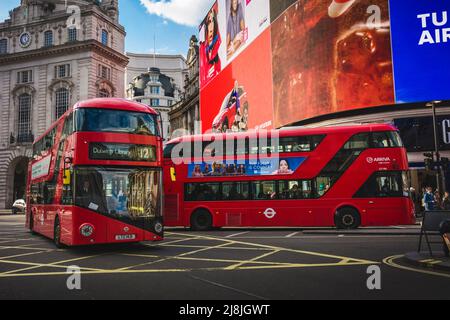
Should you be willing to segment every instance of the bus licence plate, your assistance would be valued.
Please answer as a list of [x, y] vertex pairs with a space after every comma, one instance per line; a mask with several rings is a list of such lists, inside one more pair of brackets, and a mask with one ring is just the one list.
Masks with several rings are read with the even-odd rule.
[[130, 235], [116, 235], [115, 240], [116, 238], [116, 241], [133, 240], [137, 239], [136, 238], [136, 235], [132, 234]]

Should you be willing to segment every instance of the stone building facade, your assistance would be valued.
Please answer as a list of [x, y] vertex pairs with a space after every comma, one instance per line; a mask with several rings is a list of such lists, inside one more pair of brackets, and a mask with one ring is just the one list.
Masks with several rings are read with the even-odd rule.
[[31, 155], [33, 140], [43, 134], [50, 125], [72, 105], [78, 101], [98, 97], [124, 97], [125, 70], [128, 60], [124, 54], [125, 30], [119, 23], [118, 0], [89, 1], [75, 0], [22, 0], [20, 6], [10, 12], [10, 18], [0, 23], [0, 209], [10, 208], [14, 200], [24, 197], [28, 160]]
[[193, 35], [190, 40], [190, 47], [187, 56], [188, 74], [185, 75], [184, 84], [184, 92], [179, 102], [175, 105], [169, 113], [171, 132], [172, 137], [177, 137], [181, 132], [176, 130], [182, 129], [186, 131], [190, 134], [200, 134], [199, 93], [199, 61], [198, 56], [199, 52], [198, 39]]
[[180, 100], [183, 93], [183, 80], [188, 73], [185, 57], [178, 55], [166, 55], [140, 54], [126, 53], [130, 60], [127, 69], [127, 90], [126, 95], [128, 99], [134, 100], [150, 106], [160, 113], [162, 121], [162, 127], [164, 140], [167, 141], [170, 135], [170, 124], [169, 113], [172, 109]]

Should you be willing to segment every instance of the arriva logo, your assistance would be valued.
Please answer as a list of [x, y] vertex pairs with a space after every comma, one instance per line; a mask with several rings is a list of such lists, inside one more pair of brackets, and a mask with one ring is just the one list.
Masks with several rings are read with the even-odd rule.
[[371, 164], [375, 162], [378, 163], [382, 163], [391, 162], [391, 159], [388, 157], [381, 157], [375, 158], [369, 157], [366, 159], [369, 164]]
[[277, 214], [275, 210], [271, 208], [267, 208], [263, 214], [267, 217], [265, 218], [272, 219], [277, 215], [275, 214]]

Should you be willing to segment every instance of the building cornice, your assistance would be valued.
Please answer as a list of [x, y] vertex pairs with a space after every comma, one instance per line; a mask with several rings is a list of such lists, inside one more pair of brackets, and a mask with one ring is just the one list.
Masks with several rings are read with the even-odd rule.
[[[13, 24], [5, 22], [0, 22], [0, 32], [11, 32], [18, 29], [22, 29], [26, 28], [29, 29], [41, 26], [45, 23], [53, 23], [62, 21], [65, 23], [67, 19], [70, 15], [64, 11], [60, 11], [48, 16], [42, 16], [42, 19], [20, 24]], [[93, 15], [113, 25], [115, 29], [124, 35], [126, 35], [125, 28], [117, 22], [116, 22], [108, 16], [97, 7], [93, 5], [88, 5], [83, 7], [82, 8], [81, 17]]]
[[145, 58], [149, 59], [149, 58], [153, 59], [155, 57], [156, 59], [161, 58], [171, 58], [169, 59], [177, 58], [181, 59], [185, 62], [186, 62], [186, 58], [183, 55], [179, 54], [174, 55], [164, 54], [155, 54], [157, 55], [152, 54], [148, 54], [136, 53], [126, 52], [126, 55], [130, 57], [139, 58]]
[[172, 118], [176, 118], [180, 116], [188, 111], [192, 108], [192, 106], [199, 103], [199, 96], [198, 94], [196, 95], [191, 95], [188, 99], [180, 101], [180, 102], [173, 106], [171, 111], [169, 112], [169, 116]]
[[29, 60], [33, 60], [41, 58], [47, 58], [50, 56], [57, 56], [73, 54], [75, 52], [79, 52], [92, 51], [110, 59], [123, 67], [126, 67], [128, 63], [128, 57], [110, 48], [105, 46], [96, 40], [89, 40], [85, 41], [79, 41], [62, 45], [21, 52], [10, 54], [0, 56], [0, 65], [22, 62]]

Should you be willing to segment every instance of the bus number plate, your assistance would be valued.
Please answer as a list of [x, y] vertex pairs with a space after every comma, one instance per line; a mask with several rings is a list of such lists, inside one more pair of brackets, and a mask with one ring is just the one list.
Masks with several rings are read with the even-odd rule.
[[136, 239], [136, 235], [132, 234], [133, 235], [116, 235], [115, 240], [118, 241], [130, 240], [134, 240]]

